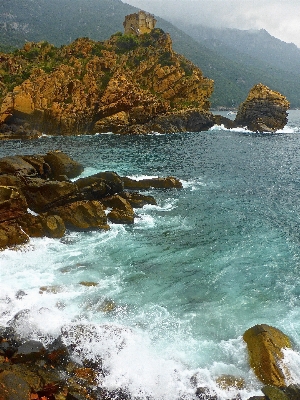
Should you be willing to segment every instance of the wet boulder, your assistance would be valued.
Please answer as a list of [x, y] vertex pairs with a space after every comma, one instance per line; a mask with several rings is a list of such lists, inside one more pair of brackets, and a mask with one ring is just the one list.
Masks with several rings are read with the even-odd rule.
[[124, 189], [128, 189], [137, 190], [142, 189], [147, 190], [151, 188], [160, 189], [178, 188], [182, 188], [182, 184], [180, 180], [174, 177], [170, 176], [163, 178], [156, 177], [158, 178], [150, 178], [138, 180], [132, 179], [127, 177], [123, 177], [122, 180], [124, 185]]
[[71, 182], [65, 182], [45, 180], [38, 178], [28, 179], [26, 183], [22, 188], [24, 194], [26, 198], [28, 205], [30, 209], [36, 212], [42, 212], [46, 211], [51, 208], [57, 206], [70, 202], [75, 199], [77, 199], [78, 193], [78, 189], [76, 185]]
[[103, 207], [101, 203], [95, 200], [87, 201], [76, 201], [60, 207], [53, 208], [49, 214], [58, 215], [64, 222], [66, 226], [71, 229], [81, 230], [98, 229], [109, 229], [109, 225], [107, 223], [107, 218]]
[[30, 387], [20, 374], [17, 374], [11, 371], [2, 371], [0, 374], [0, 398], [4, 400], [26, 400], [30, 399], [30, 395], [31, 391]]
[[42, 217], [38, 215], [34, 215], [30, 213], [26, 213], [21, 217], [17, 219], [17, 223], [21, 226], [22, 229], [28, 236], [33, 237], [40, 237], [44, 236], [44, 231], [42, 221]]
[[0, 159], [0, 174], [10, 174], [24, 176], [32, 176], [32, 177], [37, 175], [37, 172], [33, 166], [29, 163], [25, 161], [22, 157], [18, 156], [8, 156]]
[[157, 205], [157, 203], [154, 197], [150, 195], [143, 195], [137, 192], [127, 192], [126, 191], [119, 193], [120, 194], [118, 195], [128, 201], [133, 208], [141, 208], [145, 205], [149, 204], [153, 205]]
[[12, 221], [8, 221], [0, 223], [0, 249], [6, 248], [7, 247], [11, 247], [27, 243], [29, 241], [29, 237], [16, 222]]
[[123, 191], [124, 187], [123, 186], [123, 182], [120, 176], [116, 173], [112, 171], [103, 171], [105, 172], [100, 172], [88, 178], [98, 178], [103, 179], [105, 183], [108, 187], [108, 195], [112, 195]]
[[39, 177], [43, 178], [44, 179], [49, 178], [51, 175], [51, 169], [50, 165], [46, 162], [43, 155], [25, 155], [20, 157], [22, 158], [22, 159], [32, 165], [35, 169]]
[[17, 351], [11, 358], [11, 362], [14, 363], [22, 363], [31, 362], [42, 359], [46, 356], [45, 355], [46, 351], [42, 343], [34, 340], [29, 340], [24, 343], [19, 347], [18, 347]]
[[46, 215], [42, 220], [42, 224], [44, 231], [44, 235], [51, 238], [61, 238], [64, 236], [66, 229], [65, 223], [61, 217], [57, 215]]
[[123, 224], [130, 224], [134, 223], [134, 212], [132, 207], [129, 201], [118, 195], [114, 195], [101, 200], [105, 207], [112, 209], [107, 215], [109, 220], [114, 223]]
[[49, 215], [45, 214], [41, 215], [34, 215], [31, 213], [27, 213], [17, 220], [17, 222], [21, 227], [26, 234], [31, 237], [42, 237], [44, 236], [52, 238], [61, 238], [65, 233], [66, 228], [64, 223], [62, 219], [57, 215]]
[[260, 325], [256, 325], [249, 329], [244, 333], [243, 338], [247, 345], [250, 365], [254, 371], [256, 375], [264, 384], [279, 387], [286, 386], [285, 377], [288, 372], [286, 368], [281, 363], [283, 356], [283, 348], [291, 348], [291, 343], [289, 338], [282, 332], [278, 329], [265, 324]]
[[18, 188], [21, 188], [22, 186], [23, 179], [18, 176], [17, 176], [10, 174], [1, 174], [0, 177], [0, 186], [10, 186]]
[[12, 187], [4, 186], [0, 186], [0, 222], [12, 220], [17, 218], [23, 215], [27, 210], [27, 203], [25, 198], [16, 188]]
[[262, 391], [265, 395], [268, 400], [299, 400], [300, 398], [300, 386], [298, 385], [293, 384], [286, 387], [282, 387], [280, 388], [272, 386], [263, 386]]
[[78, 179], [78, 180], [74, 181], [82, 195], [83, 199], [88, 200], [97, 200], [109, 195], [111, 191], [111, 188], [106, 181], [102, 178], [97, 176], [97, 175], [87, 177]]
[[69, 157], [68, 155], [60, 151], [53, 151], [47, 153], [44, 157], [44, 161], [50, 166], [51, 170], [51, 178], [59, 180], [60, 176], [65, 176], [70, 179], [74, 178], [78, 176], [82, 173], [84, 169], [82, 165], [78, 162]]
[[287, 123], [287, 118], [288, 116], [287, 111], [289, 108], [289, 103], [285, 96], [284, 96], [278, 92], [274, 91], [262, 84], [256, 84], [250, 91], [246, 100], [239, 106], [235, 121], [237, 125], [242, 127], [246, 126], [250, 130], [256, 132], [274, 132], [284, 127]]

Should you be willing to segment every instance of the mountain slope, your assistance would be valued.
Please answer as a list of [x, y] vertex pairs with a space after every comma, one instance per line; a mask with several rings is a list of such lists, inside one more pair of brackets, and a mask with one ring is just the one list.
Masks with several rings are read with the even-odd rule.
[[232, 58], [233, 54], [245, 56], [249, 56], [264, 63], [271, 65], [276, 68], [285, 70], [295, 74], [299, 74], [300, 68], [300, 50], [295, 44], [284, 42], [272, 36], [265, 29], [255, 30], [243, 30], [224, 28], [214, 28], [197, 25], [184, 25], [180, 24], [181, 28], [188, 34], [200, 43], [226, 57]]

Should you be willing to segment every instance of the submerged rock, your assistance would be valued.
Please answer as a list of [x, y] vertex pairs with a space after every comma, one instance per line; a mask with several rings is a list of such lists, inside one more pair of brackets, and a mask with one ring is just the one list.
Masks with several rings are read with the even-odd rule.
[[280, 387], [286, 386], [285, 375], [289, 372], [280, 363], [283, 358], [283, 354], [282, 350], [285, 348], [291, 348], [291, 343], [289, 338], [282, 332], [279, 329], [263, 324], [261, 325], [256, 325], [249, 329], [244, 333], [243, 338], [247, 345], [250, 365], [253, 369], [257, 377], [265, 384]]
[[239, 106], [235, 121], [236, 125], [243, 127], [245, 126], [252, 131], [257, 132], [275, 132], [276, 130], [283, 129], [287, 122], [287, 111], [290, 105], [286, 97], [262, 84], [256, 84], [250, 91], [245, 101]]

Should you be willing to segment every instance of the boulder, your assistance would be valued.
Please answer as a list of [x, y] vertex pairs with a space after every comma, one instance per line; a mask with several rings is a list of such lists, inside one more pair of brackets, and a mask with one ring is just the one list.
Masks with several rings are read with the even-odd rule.
[[43, 155], [23, 155], [25, 156], [21, 156], [23, 160], [27, 162], [32, 165], [35, 169], [39, 177], [45, 179], [49, 178], [51, 175], [51, 169], [50, 165], [46, 162]]
[[218, 397], [216, 393], [212, 392], [209, 388], [203, 387], [198, 387], [196, 390], [196, 397], [200, 400], [218, 400]]
[[123, 198], [128, 201], [133, 208], [141, 208], [145, 205], [149, 204], [153, 205], [157, 205], [157, 203], [154, 197], [150, 195], [143, 195], [139, 193], [135, 192], [128, 192], [124, 191], [118, 194]]
[[68, 228], [73, 229], [83, 230], [92, 229], [109, 229], [109, 225], [107, 223], [107, 218], [105, 212], [101, 203], [95, 200], [90, 201], [78, 201], [59, 207], [51, 209], [51, 214], [60, 216]]
[[134, 212], [132, 207], [128, 201], [122, 197], [118, 195], [113, 195], [115, 196], [108, 197], [101, 200], [102, 204], [103, 204], [107, 207], [113, 209], [107, 215], [110, 221], [114, 223], [125, 224], [130, 224], [134, 223]]
[[31, 393], [30, 387], [26, 381], [24, 380], [22, 376], [11, 371], [4, 371], [0, 373], [0, 398], [4, 400], [26, 400], [30, 399], [30, 391]]
[[78, 176], [82, 173], [84, 169], [82, 165], [78, 162], [72, 159], [66, 154], [60, 151], [53, 151], [47, 153], [44, 157], [44, 161], [50, 166], [51, 170], [51, 178], [60, 180], [59, 179], [60, 176], [66, 176], [70, 179], [74, 178]]
[[42, 217], [38, 215], [34, 215], [30, 213], [26, 213], [21, 217], [17, 219], [17, 223], [21, 226], [22, 229], [28, 236], [33, 237], [40, 237], [44, 236], [44, 231], [42, 221]]
[[0, 222], [12, 220], [17, 218], [23, 215], [27, 210], [27, 203], [25, 198], [15, 187], [0, 186]]
[[56, 181], [44, 180], [40, 178], [35, 178], [33, 179], [28, 179], [26, 183], [22, 188], [24, 194], [26, 198], [29, 208], [37, 213], [46, 211], [51, 208], [62, 205], [77, 199], [79, 194], [77, 186], [71, 182], [62, 182]]
[[97, 200], [109, 195], [111, 191], [111, 188], [104, 179], [94, 175], [87, 177], [78, 179], [75, 182], [79, 190], [82, 195], [83, 199], [88, 200]]
[[16, 221], [21, 226], [23, 231], [30, 237], [41, 237], [45, 236], [53, 238], [59, 238], [63, 237], [66, 229], [63, 220], [57, 215], [32, 215], [31, 213], [27, 213]]
[[116, 173], [112, 171], [103, 171], [105, 172], [100, 172], [89, 177], [89, 179], [93, 179], [98, 178], [103, 179], [105, 183], [108, 187], [108, 195], [112, 195], [123, 191], [123, 182], [120, 176]]
[[1, 175], [0, 176], [0, 186], [10, 186], [18, 188], [21, 188], [24, 182], [23, 181], [19, 176], [17, 176], [10, 174], [3, 174]]
[[7, 221], [9, 222], [4, 222], [0, 223], [0, 248], [4, 249], [2, 248], [10, 247], [27, 243], [29, 241], [29, 237], [28, 236], [21, 228], [17, 223], [12, 221]]
[[22, 157], [18, 156], [8, 156], [0, 159], [0, 174], [11, 174], [23, 176], [28, 177], [30, 176], [33, 177], [37, 175], [37, 171], [35, 169], [31, 164], [25, 161]]
[[35, 361], [44, 358], [46, 351], [42, 343], [34, 340], [30, 340], [20, 345], [22, 346], [19, 346], [17, 351], [11, 358], [11, 362], [14, 363], [23, 363]]
[[123, 177], [122, 179], [124, 187], [124, 189], [132, 189], [134, 190], [143, 189], [147, 190], [151, 188], [161, 189], [161, 188], [165, 189], [172, 188], [182, 188], [182, 184], [180, 180], [174, 177], [170, 176], [169, 176], [165, 178], [150, 178], [138, 180], [135, 180], [127, 177]]
[[284, 127], [287, 122], [287, 111], [289, 108], [289, 102], [283, 95], [278, 92], [274, 91], [262, 84], [256, 84], [250, 91], [246, 100], [239, 106], [235, 121], [238, 126], [245, 126], [249, 129], [255, 132], [274, 132]]
[[44, 231], [44, 235], [51, 238], [60, 238], [64, 236], [66, 229], [65, 223], [61, 217], [57, 215], [48, 215], [43, 218], [42, 223]]
[[247, 345], [250, 365], [253, 369], [256, 375], [264, 384], [279, 387], [285, 386], [285, 376], [289, 371], [284, 370], [280, 362], [283, 358], [282, 348], [291, 348], [291, 343], [289, 338], [281, 331], [271, 326], [264, 324], [260, 325], [256, 325], [249, 329], [244, 333], [243, 338]]

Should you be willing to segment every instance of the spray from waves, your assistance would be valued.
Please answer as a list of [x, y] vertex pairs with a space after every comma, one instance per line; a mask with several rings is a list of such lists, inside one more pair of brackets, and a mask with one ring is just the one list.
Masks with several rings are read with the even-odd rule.
[[220, 125], [215, 125], [208, 130], [211, 131], [217, 131], [215, 132], [221, 131], [238, 132], [249, 133], [253, 133], [253, 132], [244, 127], [245, 128], [240, 127], [236, 128], [224, 128], [226, 127], [222, 124]]
[[[196, 387], [205, 387], [211, 393], [217, 394], [219, 399], [231, 399], [239, 393], [242, 399], [248, 399], [250, 395], [260, 394], [257, 382], [250, 371], [242, 372], [239, 365], [235, 366], [224, 362], [216, 362], [209, 368], [192, 368], [184, 361], [188, 336], [183, 330], [173, 329], [173, 339], [163, 345], [156, 346], [148, 331], [143, 330], [135, 326], [130, 326], [116, 322], [112, 323], [108, 320], [97, 324], [88, 323], [83, 317], [76, 321], [65, 318], [64, 312], [60, 312], [60, 319], [57, 311], [43, 307], [39, 309], [25, 310], [17, 315], [11, 324], [18, 333], [27, 338], [41, 341], [47, 346], [55, 337], [59, 336], [64, 344], [72, 350], [72, 358], [79, 363], [85, 360], [91, 360], [102, 366], [98, 378], [98, 385], [109, 390], [122, 390], [129, 393], [133, 398], [146, 399], [172, 400], [181, 398], [194, 399]], [[232, 373], [236, 376], [241, 376], [245, 378], [245, 389], [239, 390], [233, 388], [229, 389], [222, 389], [216, 382], [216, 378], [223, 373]], [[244, 361], [242, 340], [238, 339], [229, 343], [223, 343], [225, 351], [228, 346], [236, 352], [235, 357], [240, 364]]]
[[[222, 124], [220, 125], [214, 125], [211, 129], [210, 127], [209, 131], [216, 131], [214, 132], [222, 131], [233, 132], [249, 134], [254, 134], [254, 132], [250, 130], [249, 130], [245, 127], [231, 128], [227, 128]], [[295, 127], [288, 125], [287, 125], [282, 129], [278, 130], [272, 134], [280, 134], [299, 133], [300, 129], [299, 127]], [[270, 133], [268, 132], [267, 132], [265, 133]]]

